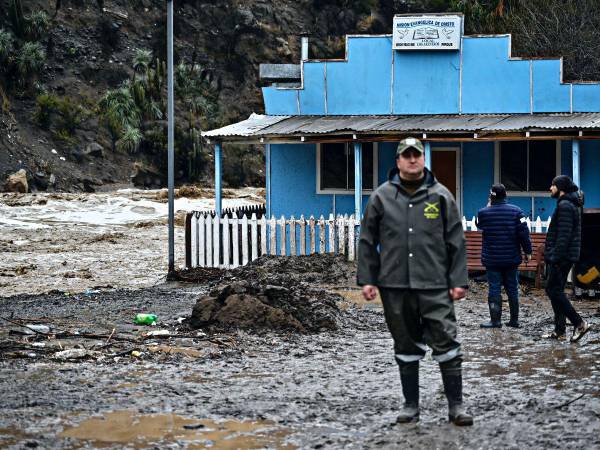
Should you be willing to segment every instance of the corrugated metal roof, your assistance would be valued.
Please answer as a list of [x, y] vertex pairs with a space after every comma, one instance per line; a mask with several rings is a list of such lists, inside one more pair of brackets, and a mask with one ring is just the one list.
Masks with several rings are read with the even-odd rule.
[[549, 113], [547, 114], [505, 114], [435, 115], [403, 116], [398, 115], [382, 116], [273, 116], [253, 114], [246, 120], [218, 129], [203, 133], [204, 137], [219, 138], [250, 137], [250, 138], [361, 133], [376, 133], [413, 132], [436, 133], [467, 132], [471, 133], [494, 132], [522, 132], [536, 130], [581, 130], [600, 129], [600, 113]]

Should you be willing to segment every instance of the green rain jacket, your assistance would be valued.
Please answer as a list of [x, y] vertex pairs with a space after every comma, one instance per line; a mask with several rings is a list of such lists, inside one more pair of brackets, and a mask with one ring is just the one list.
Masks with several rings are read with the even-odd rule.
[[359, 285], [374, 285], [380, 287], [406, 289], [447, 289], [457, 287], [467, 287], [468, 280], [467, 275], [465, 240], [461, 219], [454, 198], [447, 188], [437, 181], [429, 170], [425, 168], [425, 178], [423, 184], [411, 195], [403, 188], [400, 182], [398, 169], [393, 169], [390, 173], [388, 181], [376, 189], [370, 197], [363, 217], [358, 247], [358, 262], [357, 281]]

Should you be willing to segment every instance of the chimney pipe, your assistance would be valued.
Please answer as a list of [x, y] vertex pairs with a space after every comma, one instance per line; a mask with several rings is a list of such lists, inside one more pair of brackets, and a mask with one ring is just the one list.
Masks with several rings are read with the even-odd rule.
[[301, 61], [307, 60], [308, 58], [308, 54], [309, 50], [308, 45], [308, 37], [306, 36], [302, 36], [301, 39]]

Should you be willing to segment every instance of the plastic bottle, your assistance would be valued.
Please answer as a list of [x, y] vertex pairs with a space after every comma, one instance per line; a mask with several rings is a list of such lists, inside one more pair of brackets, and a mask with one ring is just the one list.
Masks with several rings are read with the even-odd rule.
[[134, 323], [140, 325], [153, 325], [156, 323], [157, 319], [157, 315], [154, 314], [138, 313], [134, 319]]

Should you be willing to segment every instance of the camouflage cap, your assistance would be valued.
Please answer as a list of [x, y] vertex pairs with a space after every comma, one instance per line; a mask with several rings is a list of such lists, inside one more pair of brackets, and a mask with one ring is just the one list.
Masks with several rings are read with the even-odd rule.
[[407, 150], [412, 148], [422, 154], [424, 153], [424, 147], [421, 141], [415, 138], [409, 137], [411, 138], [406, 138], [400, 141], [397, 147], [396, 153], [396, 157], [400, 156], [403, 153]]

